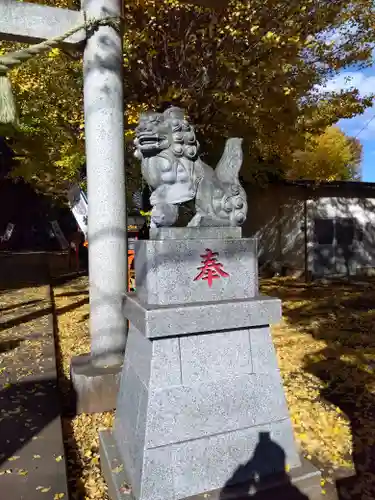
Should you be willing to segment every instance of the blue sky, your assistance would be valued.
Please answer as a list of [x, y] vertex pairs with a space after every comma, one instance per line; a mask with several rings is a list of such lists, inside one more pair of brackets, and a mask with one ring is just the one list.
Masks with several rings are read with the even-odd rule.
[[[355, 117], [351, 119], [341, 120], [337, 123], [344, 132], [351, 136], [358, 137], [363, 146], [362, 181], [375, 182], [375, 102], [373, 107], [366, 110], [364, 114]], [[357, 88], [362, 95], [366, 95], [375, 93], [375, 62], [372, 67], [359, 71], [355, 70], [343, 72], [337, 77], [327, 83], [327, 90], [341, 89], [345, 89], [353, 87]], [[350, 81], [346, 81], [346, 77], [350, 77]]]

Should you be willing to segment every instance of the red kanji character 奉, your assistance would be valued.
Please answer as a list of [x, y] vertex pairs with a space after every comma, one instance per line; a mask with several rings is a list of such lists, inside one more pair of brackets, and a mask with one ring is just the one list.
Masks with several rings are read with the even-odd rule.
[[209, 249], [206, 249], [206, 254], [201, 255], [203, 265], [198, 268], [200, 271], [198, 275], [193, 279], [196, 281], [201, 279], [207, 281], [209, 287], [211, 288], [214, 279], [218, 279], [221, 277], [229, 277], [229, 274], [222, 269], [223, 265], [217, 261], [218, 252], [213, 252]]

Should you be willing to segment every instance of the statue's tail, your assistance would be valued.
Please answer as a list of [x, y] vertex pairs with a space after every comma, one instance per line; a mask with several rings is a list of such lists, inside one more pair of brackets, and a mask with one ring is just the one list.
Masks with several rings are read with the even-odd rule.
[[238, 138], [231, 138], [226, 141], [225, 149], [222, 156], [215, 170], [216, 178], [222, 183], [227, 186], [226, 192], [222, 200], [222, 208], [227, 214], [230, 225], [235, 226], [243, 224], [246, 218], [247, 212], [247, 205], [246, 194], [239, 181], [239, 173], [243, 162], [242, 139]]
[[226, 142], [224, 151], [220, 160], [215, 170], [216, 177], [223, 183], [233, 185], [239, 185], [239, 174], [243, 160], [242, 143], [243, 139], [239, 138], [229, 138]]

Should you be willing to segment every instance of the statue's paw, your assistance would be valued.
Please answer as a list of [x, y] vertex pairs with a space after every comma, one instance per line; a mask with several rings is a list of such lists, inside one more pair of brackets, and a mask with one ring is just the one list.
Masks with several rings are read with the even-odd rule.
[[[231, 186], [230, 190], [231, 194], [225, 198], [222, 199], [221, 209], [223, 214], [225, 214], [229, 221], [230, 225], [237, 226], [243, 224], [246, 219], [247, 209], [247, 203], [241, 192], [241, 189], [232, 189], [239, 186]], [[232, 195], [234, 190], [238, 195]]]
[[245, 222], [246, 218], [246, 214], [244, 212], [236, 211], [235, 211], [233, 215], [233, 219], [234, 225], [241, 225]]
[[232, 216], [232, 220], [235, 225], [240, 225], [244, 223], [246, 219], [247, 211], [247, 204], [246, 199], [245, 199], [241, 196], [237, 196], [232, 199], [233, 209]]
[[242, 196], [239, 195], [232, 198], [232, 204], [235, 210], [236, 209], [242, 209], [245, 205], [245, 201]]

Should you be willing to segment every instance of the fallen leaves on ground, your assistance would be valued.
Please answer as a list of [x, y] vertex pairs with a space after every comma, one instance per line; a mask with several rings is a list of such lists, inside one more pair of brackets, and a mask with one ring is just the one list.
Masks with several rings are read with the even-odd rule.
[[[51, 307], [48, 286], [33, 286], [31, 281], [23, 283], [17, 280], [13, 283], [0, 283], [0, 451], [0, 474], [2, 478], [2, 486], [7, 489], [10, 480], [15, 494], [23, 496], [28, 487], [27, 483], [42, 480], [44, 475], [43, 461], [30, 460], [30, 456], [46, 459], [53, 459], [49, 447], [43, 445], [43, 440], [48, 433], [48, 428], [52, 431], [58, 411], [55, 381], [50, 376], [56, 366], [53, 355], [54, 345], [50, 319]], [[64, 472], [64, 461], [57, 468]], [[46, 485], [50, 489], [53, 493], [53, 486]]]
[[375, 320], [375, 284], [373, 280], [354, 281], [320, 282], [309, 284], [290, 278], [278, 278], [262, 281], [262, 293], [281, 298], [283, 306], [283, 318], [281, 324], [272, 326], [273, 336], [296, 437], [306, 457], [324, 466], [328, 478], [352, 471], [352, 479], [338, 481], [338, 488], [343, 498], [375, 499], [375, 396], [375, 338], [373, 331]]
[[11, 383], [16, 383], [32, 374], [29, 365], [20, 362], [25, 354], [32, 355], [35, 360], [36, 372], [40, 371], [38, 365], [41, 361], [44, 345], [43, 330], [48, 324], [49, 305], [47, 296], [49, 291], [45, 286], [24, 288], [4, 291], [0, 291], [0, 373], [3, 390], [11, 387]]
[[[373, 331], [375, 316], [375, 283], [369, 281], [307, 284], [288, 277], [262, 281], [262, 293], [283, 299], [283, 318], [279, 325], [273, 325], [273, 336], [297, 441], [306, 457], [324, 468], [327, 481], [331, 482], [345, 470], [354, 472], [355, 480], [338, 487], [343, 498], [373, 499], [375, 490], [374, 472], [375, 440], [375, 373], [375, 338]], [[113, 423], [113, 413], [64, 417], [64, 427], [68, 449], [68, 463], [70, 480], [77, 499], [107, 499], [106, 486], [100, 472], [98, 448], [98, 429], [111, 427]], [[54, 289], [58, 318], [61, 369], [60, 380], [67, 399], [70, 391], [69, 376], [70, 360], [72, 356], [89, 352], [87, 280], [82, 278]]]
[[99, 442], [98, 435], [100, 429], [112, 428], [114, 413], [110, 412], [99, 414], [91, 414], [71, 415], [70, 403], [71, 403], [70, 367], [71, 357], [78, 355], [90, 353], [90, 339], [88, 331], [88, 301], [87, 278], [81, 278], [54, 288], [54, 297], [57, 316], [58, 336], [58, 344], [59, 384], [62, 390], [64, 401], [63, 427], [67, 456], [68, 478], [72, 499], [81, 500], [108, 500], [107, 488], [101, 473], [99, 455]]

